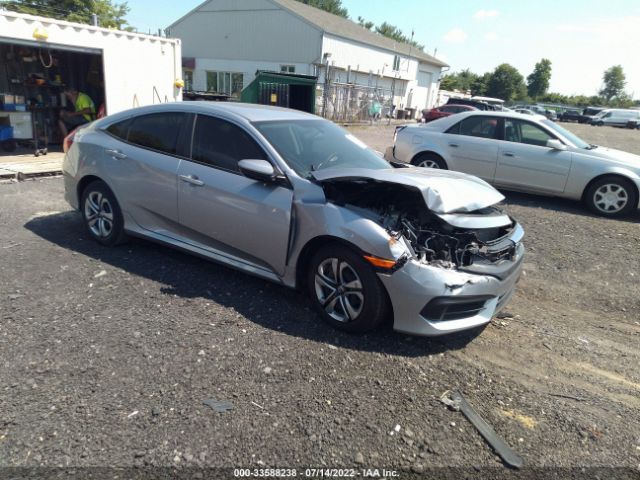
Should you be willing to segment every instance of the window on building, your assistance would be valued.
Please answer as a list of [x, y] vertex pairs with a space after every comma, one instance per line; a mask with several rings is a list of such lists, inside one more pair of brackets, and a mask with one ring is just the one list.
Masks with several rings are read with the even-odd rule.
[[401, 61], [400, 56], [396, 55], [394, 57], [393, 66], [393, 70], [395, 71], [399, 71], [400, 69], [400, 65]]
[[243, 88], [243, 74], [236, 72], [228, 72], [206, 71], [206, 83], [207, 91], [211, 92], [222, 93], [238, 98]]
[[295, 73], [295, 65], [281, 65], [280, 68], [282, 73]]
[[193, 72], [192, 70], [184, 69], [183, 72], [184, 90], [188, 91], [192, 91], [193, 89]]
[[194, 134], [192, 154], [193, 160], [232, 172], [239, 172], [238, 161], [244, 159], [267, 159], [266, 155], [260, 146], [241, 128], [231, 123], [214, 117], [203, 115], [198, 115]]

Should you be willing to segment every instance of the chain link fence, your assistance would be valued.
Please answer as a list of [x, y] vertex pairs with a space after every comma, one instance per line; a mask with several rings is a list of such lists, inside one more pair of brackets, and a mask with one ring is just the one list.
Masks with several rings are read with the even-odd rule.
[[393, 104], [394, 92], [390, 89], [372, 86], [367, 86], [351, 84], [332, 83], [327, 86], [319, 83], [316, 98], [316, 111], [325, 118], [340, 123], [351, 123], [372, 122], [393, 117], [395, 108]]

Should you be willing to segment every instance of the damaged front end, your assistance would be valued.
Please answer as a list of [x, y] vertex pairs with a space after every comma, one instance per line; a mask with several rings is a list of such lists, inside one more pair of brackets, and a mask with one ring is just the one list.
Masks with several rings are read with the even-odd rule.
[[327, 201], [373, 222], [388, 236], [388, 250], [394, 264], [393, 268], [378, 270], [380, 279], [387, 291], [393, 307], [395, 330], [418, 335], [441, 335], [484, 325], [510, 300], [521, 272], [524, 250], [521, 242], [524, 232], [519, 224], [494, 206], [505, 197], [480, 179], [455, 172], [439, 172], [428, 169], [404, 168], [369, 172], [351, 172], [337, 171], [333, 174], [323, 172], [321, 182]]
[[414, 187], [361, 178], [345, 180], [334, 180], [323, 184], [326, 196], [329, 201], [348, 208], [356, 209], [385, 228], [392, 240], [404, 246], [409, 257], [419, 262], [446, 268], [465, 268], [477, 265], [489, 265], [514, 258], [519, 238], [513, 236], [517, 223], [494, 206], [488, 206], [469, 212], [459, 212], [437, 213], [427, 208], [421, 191]]

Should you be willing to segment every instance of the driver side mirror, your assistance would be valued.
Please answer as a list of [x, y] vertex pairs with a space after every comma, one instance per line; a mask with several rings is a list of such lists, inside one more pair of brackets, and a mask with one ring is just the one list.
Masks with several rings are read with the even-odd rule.
[[549, 141], [548, 139], [546, 146], [552, 149], [560, 151], [563, 151], [567, 149], [567, 146], [560, 141], [561, 140], [554, 139], [550, 139]]
[[238, 162], [238, 166], [242, 174], [247, 177], [259, 181], [273, 183], [279, 178], [272, 164], [266, 160], [256, 159], [243, 159]]

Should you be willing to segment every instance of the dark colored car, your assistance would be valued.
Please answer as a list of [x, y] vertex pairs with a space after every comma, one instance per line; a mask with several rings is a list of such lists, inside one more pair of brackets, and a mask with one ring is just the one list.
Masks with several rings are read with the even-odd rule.
[[464, 105], [473, 107], [478, 110], [485, 111], [500, 111], [501, 109], [482, 101], [470, 99], [453, 98], [449, 98], [447, 105], [455, 104], [456, 105]]
[[478, 110], [474, 107], [466, 105], [451, 104], [447, 104], [442, 106], [431, 109], [426, 109], [422, 111], [422, 119], [424, 123], [429, 122], [435, 120], [439, 118], [446, 117], [457, 113], [469, 111]]
[[598, 107], [589, 107], [585, 108], [579, 120], [579, 123], [591, 123], [591, 122], [596, 115], [604, 110], [604, 108]]
[[569, 109], [559, 114], [559, 120], [562, 122], [576, 122], [581, 123], [582, 111], [575, 109]]

